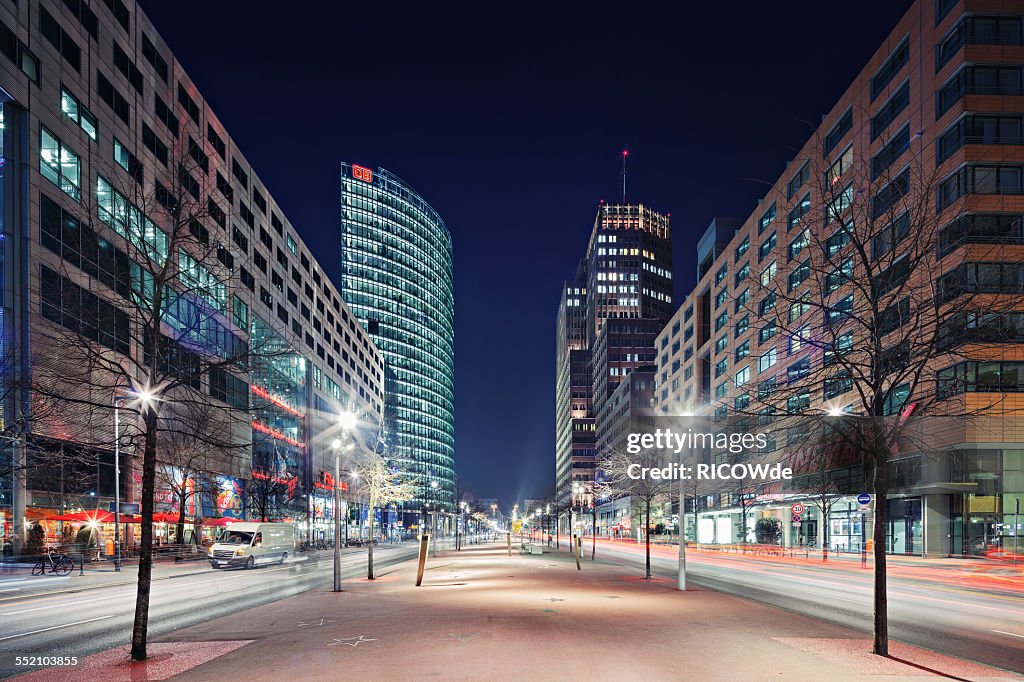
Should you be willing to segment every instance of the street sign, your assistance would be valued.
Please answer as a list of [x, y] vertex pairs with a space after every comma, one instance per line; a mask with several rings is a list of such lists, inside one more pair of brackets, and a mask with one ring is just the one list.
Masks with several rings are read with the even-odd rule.
[[861, 506], [869, 505], [871, 501], [871, 495], [867, 493], [862, 493], [857, 496], [857, 500], [858, 504], [863, 505]]
[[799, 524], [801, 521], [801, 516], [798, 514], [793, 514], [792, 516], [792, 520], [795, 524]]
[[805, 509], [801, 503], [797, 503], [792, 506], [792, 513], [798, 516], [802, 514]]
[[[123, 501], [120, 505], [120, 514], [140, 514], [140, 503], [125, 503]], [[108, 508], [112, 514], [115, 510], [115, 503], [110, 501]]]
[[801, 522], [798, 520], [792, 522], [793, 527], [797, 527], [798, 529], [801, 525]]

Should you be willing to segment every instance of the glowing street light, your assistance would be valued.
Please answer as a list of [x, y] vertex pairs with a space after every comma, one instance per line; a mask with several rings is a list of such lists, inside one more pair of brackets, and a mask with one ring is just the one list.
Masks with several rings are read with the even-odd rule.
[[338, 420], [339, 425], [347, 432], [351, 432], [356, 426], [358, 421], [356, 415], [349, 411], [347, 411], [340, 414]]
[[[336, 438], [332, 443], [332, 448], [335, 453], [334, 494], [334, 514], [335, 518], [334, 539], [333, 592], [341, 592], [341, 546], [341, 504], [340, 457], [342, 452], [352, 449], [355, 444], [350, 441], [344, 448], [341, 438]], [[357, 421], [353, 413], [347, 411], [340, 414], [338, 420], [340, 426], [348, 434], [355, 428]]]
[[114, 508], [114, 522], [115, 526], [114, 533], [115, 557], [114, 568], [115, 572], [120, 572], [121, 568], [120, 512], [120, 459], [119, 436], [120, 427], [119, 410], [121, 401], [136, 401], [145, 409], [150, 409], [153, 403], [159, 399], [156, 391], [147, 387], [139, 390], [130, 391], [125, 395], [117, 395], [113, 396], [114, 420], [114, 471], [115, 475]]

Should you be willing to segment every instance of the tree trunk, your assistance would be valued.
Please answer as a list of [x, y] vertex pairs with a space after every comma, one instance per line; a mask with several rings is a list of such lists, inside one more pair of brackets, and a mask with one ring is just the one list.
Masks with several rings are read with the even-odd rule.
[[367, 578], [370, 580], [374, 580], [373, 552], [374, 544], [374, 516], [375, 508], [370, 505], [369, 514], [368, 562], [368, 567]]
[[186, 507], [187, 503], [186, 496], [183, 494], [179, 496], [179, 517], [176, 526], [176, 533], [177, 543], [183, 545], [184, 543], [184, 531]]
[[829, 533], [829, 515], [830, 505], [824, 503], [820, 508], [821, 513], [822, 533], [823, 542], [822, 553], [822, 562], [828, 562], [830, 534]]
[[874, 563], [873, 626], [873, 654], [888, 656], [887, 606], [886, 540], [888, 470], [887, 461], [875, 465], [874, 495], [873, 552]]
[[645, 528], [646, 562], [646, 578], [651, 579], [650, 539], [650, 515], [651, 501], [648, 497], [646, 501], [646, 516], [644, 530]]
[[[570, 537], [571, 544], [575, 543], [575, 535], [573, 523], [573, 509], [570, 505], [569, 510], [568, 519], [568, 530]], [[570, 547], [570, 552], [574, 551], [573, 547]]]
[[153, 518], [156, 458], [157, 415], [151, 407], [144, 407], [145, 440], [143, 462], [141, 500], [142, 524], [136, 607], [131, 639], [131, 659], [136, 660], [146, 660], [147, 653], [148, 616], [152, 574]]
[[695, 541], [696, 543], [698, 540], [698, 499], [695, 488], [693, 499], [694, 502], [693, 507], [693, 526]]

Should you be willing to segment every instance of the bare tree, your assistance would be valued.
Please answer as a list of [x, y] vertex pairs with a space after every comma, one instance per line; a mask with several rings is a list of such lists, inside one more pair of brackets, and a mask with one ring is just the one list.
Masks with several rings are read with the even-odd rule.
[[[868, 159], [852, 147], [833, 150], [819, 140], [812, 146], [807, 162], [808, 198], [798, 200], [788, 222], [788, 246], [777, 259], [761, 263], [760, 286], [750, 285], [757, 294], [739, 302], [741, 320], [755, 319], [764, 354], [761, 383], [746, 412], [770, 418], [814, 413], [858, 425], [842, 435], [861, 457], [874, 501], [872, 541], [874, 561], [874, 653], [888, 654], [886, 575], [887, 501], [895, 473], [906, 453], [907, 432], [916, 420], [931, 414], [951, 415], [975, 413], [959, 395], [965, 389], [956, 369], [965, 344], [978, 339], [984, 324], [997, 337], [1008, 312], [1020, 309], [1020, 287], [1013, 278], [1000, 277], [999, 261], [1005, 260], [999, 240], [1021, 240], [1021, 221], [994, 219], [983, 225], [969, 214], [973, 194], [998, 191], [997, 169], [979, 170], [934, 164], [934, 150], [921, 147], [920, 137], [902, 132], [882, 141], [884, 152]], [[965, 239], [973, 243], [970, 261], [989, 261], [984, 273], [969, 263], [950, 268], [941, 258]], [[835, 467], [834, 454], [824, 450], [817, 466], [823, 470]], [[790, 357], [785, 370], [768, 370], [786, 352]], [[825, 476], [819, 478], [822, 499], [828, 499], [830, 485]]]
[[357, 468], [358, 480], [368, 499], [368, 513], [370, 525], [367, 576], [370, 581], [374, 579], [373, 549], [375, 513], [378, 509], [384, 510], [390, 503], [398, 503], [413, 499], [415, 488], [414, 484], [408, 480], [395, 468], [389, 465], [385, 458], [377, 452], [369, 452]]
[[[178, 405], [169, 405], [168, 410], [180, 410], [185, 414], [176, 421], [187, 421], [189, 428], [164, 424], [160, 434], [159, 463], [157, 471], [157, 483], [171, 494], [177, 516], [175, 536], [179, 544], [185, 544], [185, 521], [190, 500], [198, 508], [203, 490], [202, 477], [208, 472], [219, 470], [240, 471], [241, 462], [248, 460], [251, 443], [231, 437], [231, 427], [224, 419], [225, 415], [215, 406], [188, 402]], [[199, 537], [194, 541], [199, 545]]]
[[270, 460], [261, 462], [252, 461], [249, 470], [249, 500], [252, 511], [264, 522], [284, 515], [288, 507], [288, 503], [294, 496], [298, 481], [296, 477], [288, 471], [281, 459], [275, 446]]
[[637, 465], [640, 470], [663, 467], [665, 463], [662, 454], [657, 450], [646, 449], [634, 455], [619, 449], [614, 449], [599, 463], [599, 469], [603, 472], [605, 481], [601, 489], [616, 497], [629, 496], [634, 503], [639, 503], [643, 511], [643, 520], [639, 526], [645, 529], [645, 578], [651, 578], [650, 544], [650, 533], [652, 505], [668, 500], [674, 486], [671, 479], [652, 478], [648, 476], [634, 478], [630, 474], [635, 472]]
[[[62, 421], [33, 422], [33, 428], [101, 447], [109, 447], [112, 404], [116, 395], [135, 397], [122, 403], [124, 437], [141, 463], [141, 553], [131, 651], [132, 659], [145, 660], [152, 572], [153, 517], [159, 445], [167, 433], [183, 433], [212, 447], [242, 447], [252, 437], [249, 419], [238, 416], [249, 409], [248, 386], [241, 378], [264, 352], [263, 340], [249, 335], [249, 309], [231, 294], [244, 292], [227, 245], [227, 214], [210, 181], [209, 159], [200, 148], [175, 141], [168, 152], [168, 172], [151, 180], [139, 173], [102, 177], [81, 198], [84, 214], [43, 218], [44, 261], [37, 295], [42, 302], [42, 317], [50, 322], [33, 328], [36, 361], [30, 383], [36, 398], [54, 406]], [[198, 430], [188, 417], [190, 408], [210, 404], [211, 397], [225, 404], [219, 408], [226, 415], [235, 414], [228, 436]], [[55, 234], [47, 227], [74, 219], [79, 235]]]

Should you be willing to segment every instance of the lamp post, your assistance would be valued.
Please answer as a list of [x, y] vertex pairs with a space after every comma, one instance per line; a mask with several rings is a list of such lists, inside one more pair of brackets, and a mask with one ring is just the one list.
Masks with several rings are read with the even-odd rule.
[[[354, 445], [351, 441], [343, 448], [341, 439], [335, 439], [332, 444], [335, 454], [334, 489], [334, 517], [335, 515], [333, 570], [333, 592], [341, 592], [341, 519], [340, 515], [341, 505], [340, 460], [341, 452], [350, 450]], [[356, 417], [350, 411], [340, 414], [339, 424], [346, 435], [350, 437], [350, 433], [356, 424]]]
[[114, 462], [115, 484], [115, 507], [114, 512], [115, 530], [114, 534], [115, 556], [115, 561], [114, 568], [115, 572], [120, 572], [121, 568], [120, 533], [120, 483], [119, 468], [120, 464], [119, 449], [119, 403], [123, 400], [128, 399], [128, 396], [115, 396], [113, 400], [114, 416]]
[[119, 414], [121, 401], [135, 400], [140, 402], [144, 408], [148, 408], [151, 402], [156, 399], [155, 393], [148, 390], [139, 391], [131, 391], [129, 395], [115, 395], [113, 399], [114, 419], [114, 475], [115, 479], [114, 502], [114, 534], [115, 556], [114, 569], [116, 573], [121, 571], [120, 507], [120, 456], [119, 439], [120, 423]]
[[460, 552], [464, 541], [465, 530], [465, 513], [468, 506], [468, 502], [462, 501], [459, 505], [458, 510], [458, 514], [456, 518], [456, 550]]

